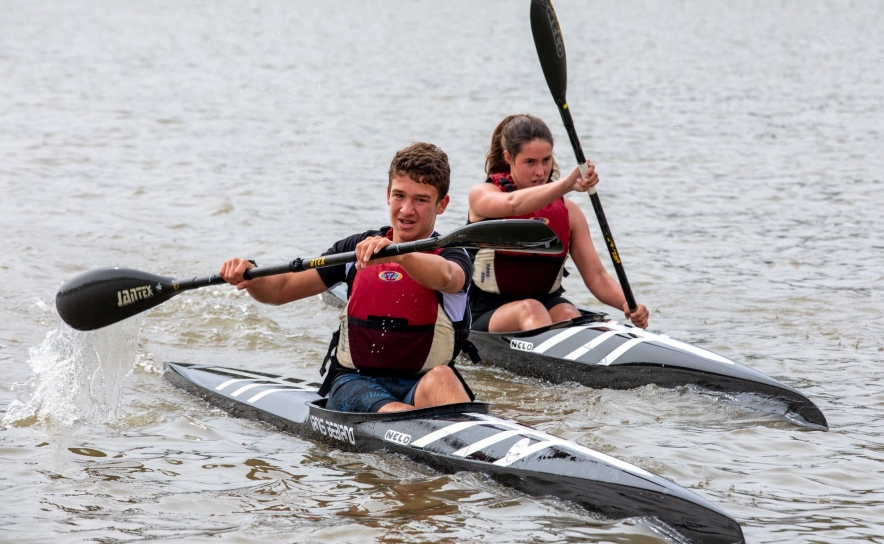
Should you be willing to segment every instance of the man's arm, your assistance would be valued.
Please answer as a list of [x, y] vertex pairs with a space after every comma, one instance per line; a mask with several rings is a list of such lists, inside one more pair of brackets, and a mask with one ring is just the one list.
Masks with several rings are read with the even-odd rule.
[[229, 283], [236, 285], [237, 289], [246, 289], [251, 297], [265, 304], [279, 305], [319, 294], [327, 290], [327, 286], [322, 279], [316, 269], [293, 273], [289, 273], [246, 280], [243, 275], [247, 269], [255, 267], [250, 261], [239, 258], [234, 258], [225, 262], [221, 268], [220, 275]]
[[[331, 286], [345, 280], [346, 266], [340, 265], [294, 273], [290, 273], [247, 280], [243, 278], [244, 271], [255, 266], [250, 261], [238, 258], [227, 260], [222, 266], [220, 274], [228, 283], [236, 285], [238, 289], [246, 289], [253, 298], [260, 302], [275, 305], [283, 304], [323, 293]], [[322, 255], [328, 255], [353, 251], [357, 244], [368, 235], [377, 233], [379, 231], [370, 231], [360, 234], [355, 234], [337, 242]]]
[[457, 293], [465, 289], [466, 279], [463, 268], [458, 264], [439, 255], [424, 253], [413, 253], [404, 255], [399, 263], [408, 274], [412, 278], [420, 284], [428, 288], [450, 294]]
[[381, 236], [367, 237], [356, 246], [357, 259], [356, 265], [357, 271], [371, 265], [392, 262], [399, 263], [410, 277], [425, 287], [446, 293], [453, 294], [465, 290], [468, 285], [468, 281], [471, 276], [472, 264], [464, 250], [444, 249], [440, 255], [429, 253], [413, 253], [380, 259], [370, 258], [383, 248], [392, 244], [390, 239]]

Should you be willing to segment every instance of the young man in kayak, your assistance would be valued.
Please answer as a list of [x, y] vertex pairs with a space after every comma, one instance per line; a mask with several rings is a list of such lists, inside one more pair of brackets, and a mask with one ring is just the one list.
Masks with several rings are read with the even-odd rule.
[[358, 258], [355, 263], [249, 280], [244, 280], [243, 273], [255, 265], [246, 259], [234, 258], [224, 262], [219, 273], [227, 282], [245, 290], [258, 302], [278, 305], [319, 294], [340, 282], [347, 282], [349, 302], [329, 351], [332, 364], [320, 393], [328, 395], [327, 407], [336, 410], [362, 412], [388, 412], [470, 401], [472, 394], [451, 363], [466, 341], [470, 319], [466, 295], [472, 273], [472, 262], [464, 249], [445, 249], [433, 252], [417, 253], [370, 261], [371, 256], [390, 244], [415, 241], [433, 236], [436, 216], [444, 212], [449, 202], [450, 167], [445, 153], [433, 144], [417, 143], [397, 152], [390, 166], [387, 196], [391, 226], [356, 234], [335, 243], [325, 254], [355, 251]]
[[486, 182], [473, 187], [469, 194], [469, 223], [489, 219], [516, 218], [542, 220], [551, 227], [566, 247], [561, 255], [527, 255], [482, 249], [475, 254], [473, 284], [470, 296], [474, 330], [497, 332], [528, 330], [580, 316], [578, 309], [563, 296], [564, 290], [561, 285], [565, 262], [570, 254], [586, 286], [599, 301], [619, 309], [638, 327], [647, 328], [649, 314], [646, 306], [639, 304], [634, 312], [630, 312], [620, 285], [605, 270], [591, 240], [587, 220], [580, 208], [564, 195], [572, 191], [585, 192], [599, 181], [591, 162], [584, 177], [578, 167], [565, 178], [559, 178], [553, 155], [553, 137], [547, 125], [539, 118], [528, 115], [513, 115], [504, 119], [495, 129], [486, 161]]

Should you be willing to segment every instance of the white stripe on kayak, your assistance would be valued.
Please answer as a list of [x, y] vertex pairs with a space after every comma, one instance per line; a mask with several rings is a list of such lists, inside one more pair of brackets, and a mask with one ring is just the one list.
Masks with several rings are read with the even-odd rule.
[[571, 441], [538, 431], [515, 422], [493, 419], [497, 424], [523, 431], [525, 435], [542, 438], [544, 440], [524, 449], [524, 453], [514, 457], [510, 457], [510, 461], [506, 463], [506, 456], [493, 464], [503, 466], [508, 466], [527, 455], [551, 446], [558, 446], [585, 454], [624, 470], [645, 476], [656, 477], [644, 469], [591, 449]]
[[411, 442], [412, 447], [424, 448], [428, 445], [434, 442], [467, 428], [474, 426], [483, 424], [485, 422], [480, 420], [478, 421], [470, 421], [455, 423], [432, 432], [418, 439]]
[[232, 393], [231, 392], [230, 396], [235, 397], [244, 392], [248, 390], [256, 387], [272, 385], [271, 383], [263, 382], [255, 382], [248, 385], [241, 387]]
[[664, 336], [659, 337], [654, 339], [671, 347], [685, 351], [703, 358], [730, 365], [736, 364], [735, 362], [713, 352]]
[[[555, 445], [591, 456], [626, 471], [652, 478], [656, 476], [643, 469], [576, 443], [562, 439], [510, 421], [502, 420], [493, 416], [476, 414], [477, 416], [495, 424], [515, 430], [519, 430], [529, 437], [541, 438], [544, 440], [524, 450], [532, 452]], [[501, 466], [506, 466], [526, 456], [520, 454], [508, 463], [505, 457], [493, 464]]]
[[509, 453], [492, 464], [499, 466], [508, 466], [519, 460], [524, 458], [534, 453], [558, 444], [561, 441], [547, 440], [541, 441], [521, 450], [517, 454], [511, 455]]
[[[501, 431], [491, 436], [476, 442], [452, 453], [455, 456], [465, 457], [471, 454], [481, 450], [489, 446], [514, 436], [524, 436], [527, 434], [521, 430], [511, 430], [507, 431]], [[543, 438], [543, 435], [538, 434], [532, 438]]]
[[576, 327], [568, 328], [561, 332], [553, 336], [540, 344], [533, 349], [533, 352], [541, 354], [563, 341], [580, 332], [590, 327], [587, 326]]
[[251, 382], [255, 379], [232, 379], [227, 381], [226, 381], [216, 387], [214, 390], [221, 391], [231, 385], [241, 382]]
[[273, 382], [261, 381], [259, 382], [253, 383], [242, 387], [235, 391], [236, 392], [231, 393], [231, 397], [235, 397], [244, 392], [257, 387], [265, 386], [280, 385], [292, 389], [300, 390], [303, 388], [297, 384], [280, 384], [277, 382]]
[[[480, 420], [469, 421], [452, 424], [428, 434], [421, 438], [411, 442], [412, 447], [423, 448], [436, 441], [468, 428], [486, 423], [510, 429], [506, 431], [499, 431], [493, 436], [477, 442], [472, 446], [459, 450], [452, 455], [466, 456], [459, 454], [468, 448], [472, 449], [472, 453], [508, 437], [520, 435], [540, 441], [516, 455], [510, 457], [509, 461], [504, 457], [493, 464], [500, 466], [508, 466], [516, 461], [536, 452], [554, 445], [584, 454], [629, 472], [651, 478], [655, 476], [641, 468], [572, 442], [524, 426], [512, 421], [505, 420], [486, 414], [471, 414]], [[485, 446], [475, 447], [477, 444], [488, 442]], [[498, 440], [499, 435], [505, 435]]]
[[617, 322], [610, 322], [630, 333], [647, 339], [651, 341], [655, 341], [673, 348], [688, 352], [699, 357], [730, 365], [736, 364], [735, 362], [725, 357], [713, 352], [672, 338], [666, 335], [659, 335], [651, 333], [639, 328], [628, 328]]
[[618, 333], [617, 331], [606, 331], [564, 357], [565, 360], [575, 360], [591, 350]]
[[639, 337], [631, 339], [620, 346], [610, 353], [598, 363], [599, 365], [608, 366], [634, 346], [640, 343], [649, 341], [651, 339]]
[[271, 389], [265, 390], [250, 398], [246, 401], [253, 404], [262, 398], [270, 394], [278, 392], [286, 392], [297, 391], [298, 389], [287, 387], [288, 388]]
[[658, 335], [636, 327], [626, 326], [624, 324], [614, 321], [594, 324], [590, 325], [591, 328], [607, 328], [640, 337], [650, 341], [654, 341], [682, 351], [690, 353], [696, 356], [729, 365], [735, 365], [735, 362], [725, 357], [710, 351], [672, 338], [666, 335]]
[[508, 466], [521, 459], [536, 452], [553, 446], [557, 446], [583, 453], [589, 456], [617, 467], [623, 470], [648, 477], [654, 477], [654, 475], [648, 472], [643, 469], [602, 453], [572, 442], [556, 437], [550, 435], [546, 435], [547, 440], [535, 444], [518, 453], [518, 455], [511, 456], [508, 461], [506, 456], [495, 462], [494, 464], [500, 466]]
[[[264, 385], [276, 384], [308, 391], [315, 391], [316, 387], [311, 387], [304, 384], [294, 383], [286, 379], [277, 378], [259, 375], [223, 367], [210, 367], [227, 373], [236, 375], [245, 376], [248, 378], [234, 379], [226, 381], [216, 387], [215, 390], [220, 391], [234, 384], [244, 382], [263, 382]], [[237, 395], [245, 389], [241, 389], [234, 393], [233, 396]], [[303, 382], [303, 380], [294, 379], [299, 382]]]
[[280, 384], [289, 385], [297, 383], [304, 383], [304, 380], [296, 379], [292, 378], [293, 381], [279, 377], [266, 376], [249, 372], [221, 367], [213, 367], [226, 373], [248, 377], [257, 380], [261, 380]]

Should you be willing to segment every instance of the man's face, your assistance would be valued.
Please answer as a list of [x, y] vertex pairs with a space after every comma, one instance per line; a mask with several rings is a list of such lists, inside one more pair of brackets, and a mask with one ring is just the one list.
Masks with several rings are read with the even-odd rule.
[[390, 219], [393, 230], [393, 242], [397, 243], [413, 241], [429, 237], [433, 232], [436, 216], [444, 212], [449, 202], [448, 196], [438, 201], [438, 191], [435, 186], [416, 182], [406, 174], [393, 177], [387, 195], [387, 200], [390, 210]]

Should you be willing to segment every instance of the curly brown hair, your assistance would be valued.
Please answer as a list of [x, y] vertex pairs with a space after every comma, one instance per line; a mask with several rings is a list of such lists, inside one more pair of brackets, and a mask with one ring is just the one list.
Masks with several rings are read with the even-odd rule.
[[[510, 172], [510, 167], [504, 158], [503, 152], [507, 150], [512, 158], [516, 157], [524, 145], [538, 139], [546, 141], [553, 147], [554, 141], [551, 131], [544, 121], [537, 117], [527, 114], [509, 115], [499, 123], [492, 134], [491, 146], [486, 156], [485, 171], [487, 175]], [[559, 167], [553, 158], [553, 165], [548, 182], [557, 179], [559, 175]]]
[[392, 160], [389, 171], [388, 190], [389, 192], [394, 176], [407, 175], [416, 182], [436, 186], [439, 201], [448, 194], [450, 183], [450, 168], [447, 156], [437, 145], [422, 142], [413, 144], [397, 152]]

